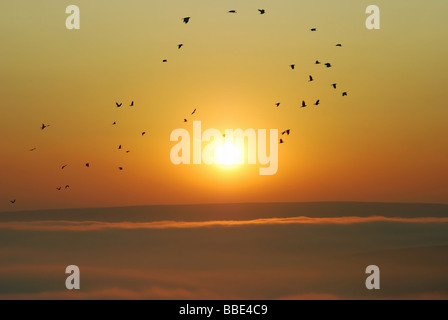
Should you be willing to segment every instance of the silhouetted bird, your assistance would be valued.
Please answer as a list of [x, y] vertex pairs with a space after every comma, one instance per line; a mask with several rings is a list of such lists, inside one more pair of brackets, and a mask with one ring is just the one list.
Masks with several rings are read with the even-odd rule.
[[325, 66], [328, 68], [332, 67], [331, 63], [325, 63]]
[[121, 171], [123, 170], [123, 167], [121, 167], [117, 168]]
[[86, 167], [90, 167], [90, 164], [88, 163], [85, 164]]
[[183, 22], [186, 24], [188, 24], [191, 18], [192, 17], [185, 17], [184, 19], [183, 17]]
[[182, 44], [178, 44], [178, 49], [180, 49], [185, 45]]
[[118, 108], [122, 106], [122, 103], [118, 104], [120, 103], [116, 102], [116, 107], [118, 107]]
[[122, 149], [122, 145], [119, 145], [118, 149], [121, 150]]
[[41, 129], [42, 130], [43, 130], [48, 127], [50, 126], [48, 125], [42, 124]]
[[37, 148], [34, 148], [30, 149], [30, 151], [35, 151], [36, 149]]
[[317, 60], [315, 62], [316, 65], [321, 64], [321, 62]]
[[309, 76], [309, 82], [315, 81], [314, 80], [313, 78], [310, 74]]
[[229, 13], [237, 13], [236, 10], [231, 10], [229, 11], [227, 12]]
[[302, 106], [301, 107], [303, 108], [308, 106], [306, 104], [305, 101], [302, 101]]
[[63, 169], [64, 169], [68, 166], [66, 165], [64, 165], [60, 168]]
[[280, 142], [278, 143], [283, 144], [284, 143], [283, 139], [280, 139]]
[[295, 69], [295, 65], [294, 64], [289, 66], [292, 68], [290, 69], [294, 70]]
[[260, 11], [260, 14], [264, 15], [262, 14], [265, 14], [266, 11], [263, 9], [258, 9], [259, 13]]
[[147, 132], [142, 132], [141, 134], [143, 137], [146, 133]]
[[115, 123], [114, 121], [112, 125], [116, 125], [116, 121]]
[[344, 97], [348, 95], [348, 93], [347, 92], [343, 92], [342, 95]]
[[134, 106], [134, 101], [132, 101], [130, 105], [130, 106]]
[[337, 47], [342, 47], [342, 44], [336, 44]]
[[167, 59], [165, 59], [161, 61], [164, 63], [167, 63]]
[[282, 135], [288, 134], [286, 135], [290, 135], [290, 129], [284, 131], [283, 130]]
[[66, 185], [65, 188], [66, 189], [70, 188], [70, 186], [68, 185]]
[[130, 150], [127, 150], [126, 153], [130, 153]]
[[61, 191], [62, 187], [57, 187], [56, 189], [59, 191]]
[[195, 110], [190, 114], [193, 115], [196, 113], [197, 109], [193, 109]]
[[331, 85], [333, 86], [332, 87], [335, 89], [337, 88], [337, 84], [335, 83]]
[[276, 107], [279, 107], [281, 103], [276, 103]]
[[184, 118], [184, 122], [187, 122], [189, 120], [185, 119]]
[[9, 201], [13, 204], [17, 203], [16, 202], [15, 198], [14, 200]]
[[317, 106], [320, 104], [320, 100], [317, 100], [314, 105]]
[[317, 29], [316, 28], [312, 28], [311, 31], [317, 31]]

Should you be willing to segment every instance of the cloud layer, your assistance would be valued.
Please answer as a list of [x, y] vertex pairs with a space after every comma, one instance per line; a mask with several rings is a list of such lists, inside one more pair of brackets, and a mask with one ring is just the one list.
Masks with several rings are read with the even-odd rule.
[[274, 225], [308, 224], [333, 225], [341, 225], [365, 223], [378, 222], [417, 223], [448, 223], [448, 218], [436, 218], [432, 217], [422, 218], [393, 218], [377, 216], [375, 217], [351, 217], [329, 218], [318, 218], [302, 217], [262, 219], [239, 221], [227, 220], [229, 221], [204, 221], [196, 222], [174, 221], [138, 222], [111, 222], [89, 221], [39, 221], [17, 222], [6, 222], [0, 223], [0, 229], [31, 231], [90, 231], [113, 230], [158, 229], [185, 229], [215, 227], [228, 227], [251, 226]]

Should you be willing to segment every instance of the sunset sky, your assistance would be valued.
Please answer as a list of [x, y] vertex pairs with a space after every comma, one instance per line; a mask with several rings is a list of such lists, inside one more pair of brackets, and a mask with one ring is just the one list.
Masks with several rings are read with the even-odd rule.
[[[447, 0], [432, 0], [431, 4], [420, 1], [282, 1], [154, 0], [38, 1], [6, 0], [0, 11], [1, 58], [0, 63], [0, 130], [1, 152], [0, 211], [81, 207], [103, 207], [160, 204], [259, 202], [362, 201], [448, 203], [448, 95], [446, 87], [448, 77]], [[201, 120], [203, 129], [291, 129], [291, 134], [279, 148], [279, 170], [275, 176], [258, 176], [259, 165], [244, 165], [228, 168], [212, 165], [173, 165], [170, 160], [170, 133], [179, 127], [192, 131], [192, 120]], [[79, 5], [81, 12], [81, 30], [65, 29], [65, 8], [71, 4]], [[365, 9], [371, 3], [381, 8], [381, 30], [367, 30]], [[332, 63], [332, 68], [314, 64], [315, 60]], [[70, 185], [70, 190], [57, 191], [56, 187]], [[181, 23], [185, 16], [191, 16], [190, 24]], [[299, 109], [303, 99], [311, 106]], [[318, 99], [322, 102], [317, 108], [311, 105]], [[115, 108], [115, 102], [123, 102], [123, 108]], [[257, 9], [266, 9], [266, 15], [260, 15]], [[308, 83], [308, 75], [313, 75], [315, 81]], [[42, 123], [51, 125], [40, 131]], [[238, 14], [226, 13], [234, 8]], [[336, 91], [330, 86], [338, 82]]]

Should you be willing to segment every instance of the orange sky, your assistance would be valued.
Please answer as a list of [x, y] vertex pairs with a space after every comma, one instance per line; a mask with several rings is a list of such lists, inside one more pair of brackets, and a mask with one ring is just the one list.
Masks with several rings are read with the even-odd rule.
[[[76, 1], [81, 10], [81, 31], [65, 30], [65, 8], [69, 3], [26, 3], [22, 1], [8, 1], [0, 13], [2, 49], [0, 88], [1, 152], [0, 211], [49, 208], [189, 203], [278, 201], [372, 201], [448, 203], [448, 146], [446, 91], [448, 46], [445, 38], [447, 3], [441, 0], [433, 1], [430, 6], [418, 1], [408, 1], [404, 4], [377, 1], [382, 11], [382, 30], [368, 31], [364, 25], [366, 3], [337, 2], [301, 3], [297, 1], [201, 1]], [[259, 165], [245, 165], [228, 170], [215, 166], [174, 166], [170, 161], [170, 132], [178, 128], [192, 130], [190, 122], [182, 122], [186, 118], [202, 121], [203, 128], [291, 129], [292, 133], [279, 148], [279, 170], [275, 176], [258, 176]], [[310, 104], [321, 99], [320, 107], [298, 108], [303, 99]], [[314, 65], [316, 59], [333, 64], [332, 69]], [[188, 25], [181, 23], [184, 16], [193, 17]], [[71, 189], [58, 192], [56, 188], [67, 184]], [[39, 129], [42, 123], [51, 124], [44, 132]], [[257, 13], [259, 7], [268, 10], [264, 16]], [[236, 9], [239, 14], [227, 15], [229, 9]], [[123, 102], [124, 107], [116, 109], [115, 101]], [[339, 84], [337, 91], [331, 88], [333, 81]], [[308, 84], [308, 75], [313, 75], [315, 81]], [[120, 143], [129, 154], [117, 149]], [[342, 98], [341, 91], [348, 91], [348, 97]], [[179, 43], [185, 44], [181, 51], [175, 46]], [[319, 29], [314, 33], [308, 31], [312, 26]], [[193, 118], [189, 115], [196, 107], [197, 111]], [[289, 67], [290, 63], [297, 66], [293, 72]], [[136, 107], [127, 107], [132, 99]]]

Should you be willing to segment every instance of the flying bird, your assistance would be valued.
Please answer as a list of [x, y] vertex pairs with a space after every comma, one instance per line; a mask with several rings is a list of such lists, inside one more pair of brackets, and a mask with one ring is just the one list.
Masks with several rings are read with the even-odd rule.
[[36, 149], [37, 148], [34, 148], [30, 149], [30, 151], [35, 151]]
[[193, 115], [196, 113], [197, 109], [193, 109], [195, 110], [190, 114]]
[[142, 132], [141, 134], [143, 137], [146, 133], [147, 132]]
[[17, 203], [16, 202], [15, 198], [14, 200], [9, 201], [13, 204]]
[[342, 44], [336, 44], [337, 47], [342, 47]]
[[328, 68], [332, 67], [331, 63], [325, 63], [325, 66]]
[[188, 120], [186, 119], [184, 119], [184, 122], [188, 122]]
[[284, 131], [283, 130], [282, 135], [288, 134], [286, 135], [290, 135], [290, 131], [292, 130], [288, 129]]
[[306, 102], [304, 101], [302, 101], [302, 107], [301, 105], [302, 108], [307, 107]]
[[317, 106], [320, 104], [320, 100], [317, 100], [314, 105]]
[[291, 65], [290, 66], [293, 71], [295, 68], [295, 64]]
[[68, 185], [66, 185], [65, 188], [66, 189], [70, 188], [70, 186]]
[[86, 167], [90, 167], [90, 164], [88, 163], [85, 164]]
[[132, 101], [130, 105], [130, 106], [134, 106], [134, 101]]
[[331, 85], [333, 86], [332, 87], [335, 89], [337, 88], [337, 84], [335, 83]]
[[343, 92], [342, 95], [343, 97], [348, 96], [348, 93], [347, 92]]
[[112, 125], [116, 125], [116, 121], [115, 123], [114, 121]]
[[121, 150], [122, 149], [122, 145], [119, 145], [118, 149]]
[[117, 168], [121, 171], [123, 170], [123, 167], [121, 167]]
[[309, 76], [309, 82], [315, 81], [314, 80], [313, 78], [310, 74]]
[[59, 191], [61, 191], [62, 187], [57, 187], [56, 189]]
[[126, 153], [130, 153], [130, 150], [127, 150]]
[[260, 11], [260, 14], [264, 15], [262, 14], [265, 14], [266, 11], [263, 9], [258, 9], [259, 13]]
[[312, 28], [311, 31], [313, 31], [313, 32], [318, 30], [316, 28]]
[[118, 108], [122, 106], [122, 103], [118, 104], [120, 103], [116, 102], [116, 107], [118, 107]]
[[64, 169], [68, 166], [66, 165], [64, 165], [60, 168], [63, 169]]
[[163, 63], [166, 63], [167, 61], [167, 59], [162, 60]]
[[178, 44], [178, 49], [180, 49], [185, 45], [182, 44]]
[[231, 10], [229, 11], [227, 12], [229, 13], [237, 13], [236, 10]]
[[48, 125], [42, 124], [41, 129], [42, 130], [43, 130], [48, 127], [50, 126]]
[[284, 143], [284, 140], [282, 139], [281, 138], [279, 143], [282, 144]]
[[276, 103], [276, 107], [279, 107], [281, 103]]
[[192, 17], [185, 17], [184, 19], [183, 17], [183, 22], [186, 24], [188, 24], [191, 18]]
[[321, 62], [317, 60], [315, 62], [316, 66], [317, 65], [321, 64]]

